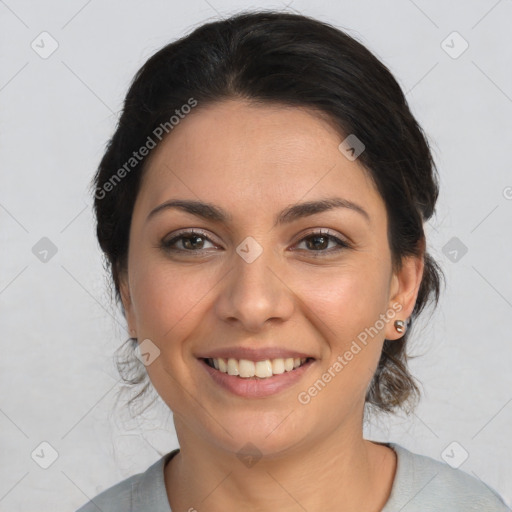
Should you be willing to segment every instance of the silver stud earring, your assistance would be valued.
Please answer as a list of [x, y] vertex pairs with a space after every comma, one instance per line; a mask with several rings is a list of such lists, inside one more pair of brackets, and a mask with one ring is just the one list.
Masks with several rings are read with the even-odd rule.
[[403, 333], [405, 330], [405, 322], [402, 320], [396, 320], [394, 323], [395, 329], [398, 331], [396, 332]]

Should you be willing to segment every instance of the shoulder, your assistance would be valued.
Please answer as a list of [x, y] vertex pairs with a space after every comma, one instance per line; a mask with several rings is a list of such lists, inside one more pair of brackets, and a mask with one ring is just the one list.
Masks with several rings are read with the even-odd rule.
[[132, 486], [138, 484], [143, 473], [134, 475], [120, 482], [105, 490], [89, 501], [75, 512], [98, 512], [98, 510], [106, 512], [124, 512], [132, 510]]
[[168, 502], [164, 479], [164, 467], [167, 461], [180, 450], [176, 449], [160, 458], [145, 471], [132, 476], [108, 488], [90, 500], [80, 508], [76, 512], [110, 512], [140, 512], [144, 511], [159, 512], [170, 512], [170, 507]]
[[442, 510], [446, 512], [466, 512], [470, 511], [489, 512], [511, 512], [503, 500], [495, 490], [480, 480], [459, 469], [455, 469], [447, 464], [426, 456], [414, 453], [395, 443], [387, 443], [397, 454], [397, 468], [395, 478], [390, 497], [383, 512], [394, 512], [402, 508], [408, 512], [426, 512]]

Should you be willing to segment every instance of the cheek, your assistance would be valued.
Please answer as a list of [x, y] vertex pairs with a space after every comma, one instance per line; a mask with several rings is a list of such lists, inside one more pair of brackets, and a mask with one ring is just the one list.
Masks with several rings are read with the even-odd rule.
[[153, 263], [139, 267], [132, 278], [133, 299], [138, 331], [140, 340], [148, 338], [160, 349], [160, 356], [151, 364], [145, 368], [155, 389], [173, 411], [178, 412], [190, 399], [180, 383], [192, 382], [194, 377], [190, 365], [191, 357], [187, 340], [196, 335], [205, 313], [204, 308], [207, 302], [208, 294], [214, 287], [218, 279], [208, 277], [207, 273], [199, 272], [191, 266], [187, 269], [177, 266], [153, 261]]
[[384, 267], [377, 265], [349, 265], [333, 269], [322, 278], [318, 273], [314, 277], [302, 282], [303, 286], [301, 294], [309, 308], [314, 314], [308, 316], [325, 340], [323, 353], [322, 370], [328, 390], [318, 403], [324, 401], [339, 408], [345, 402], [346, 407], [355, 406], [363, 399], [368, 385], [372, 378], [380, 357], [384, 335], [383, 322], [379, 320], [381, 315], [386, 312], [388, 301], [388, 276]]
[[[222, 276], [217, 270], [204, 268], [199, 271], [198, 266], [192, 264], [188, 266], [165, 261], [162, 257], [152, 258], [142, 253], [138, 261], [145, 263], [138, 265], [135, 256], [133, 267], [135, 269], [131, 278], [134, 308], [139, 335], [150, 339], [159, 346], [160, 350], [167, 353], [180, 351], [185, 348], [182, 342], [201, 326], [206, 313], [205, 309], [211, 301], [212, 295]], [[187, 358], [187, 353], [182, 355]]]
[[337, 268], [326, 269], [323, 273], [310, 273], [308, 277], [298, 277], [294, 290], [300, 290], [300, 295], [308, 306], [323, 323], [325, 327], [322, 331], [331, 342], [342, 347], [362, 330], [373, 325], [387, 306], [388, 300], [388, 277], [384, 269], [378, 266], [362, 265], [344, 265]]

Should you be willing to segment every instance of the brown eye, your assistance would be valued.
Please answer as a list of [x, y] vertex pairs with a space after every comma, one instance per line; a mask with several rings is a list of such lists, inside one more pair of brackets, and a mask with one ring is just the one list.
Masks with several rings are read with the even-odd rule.
[[[183, 232], [169, 240], [163, 240], [161, 243], [162, 248], [168, 251], [172, 251], [195, 252], [200, 251], [205, 248], [204, 245], [207, 241], [213, 243], [203, 233], [192, 231], [187, 232]], [[179, 247], [180, 243], [182, 247]]]
[[[307, 252], [318, 253], [330, 253], [337, 252], [345, 248], [349, 248], [350, 247], [348, 243], [327, 232], [320, 231], [318, 232], [312, 233], [302, 239], [300, 243], [304, 243], [306, 247]], [[328, 249], [330, 243], [335, 242], [335, 248]]]

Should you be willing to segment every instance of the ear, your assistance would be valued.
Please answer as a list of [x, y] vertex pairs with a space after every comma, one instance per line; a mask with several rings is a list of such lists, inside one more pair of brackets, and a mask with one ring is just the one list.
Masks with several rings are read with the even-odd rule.
[[137, 337], [137, 333], [134, 310], [132, 301], [131, 296], [129, 282], [128, 278], [128, 274], [126, 270], [119, 271], [119, 285], [121, 298], [123, 305], [125, 316], [130, 334], [130, 337]]
[[424, 269], [424, 248], [425, 240], [421, 242], [423, 249], [420, 256], [408, 256], [403, 259], [402, 264], [402, 268], [392, 276], [390, 287], [390, 299], [388, 308], [397, 312], [394, 319], [386, 324], [386, 339], [393, 340], [401, 338], [404, 333], [399, 333], [394, 326], [394, 320], [403, 320], [405, 323], [411, 315], [414, 308], [421, 283]]

